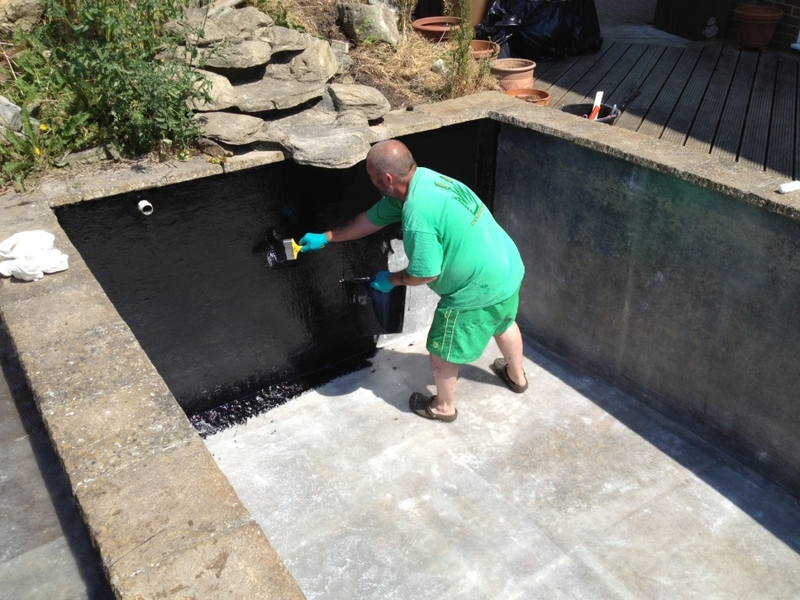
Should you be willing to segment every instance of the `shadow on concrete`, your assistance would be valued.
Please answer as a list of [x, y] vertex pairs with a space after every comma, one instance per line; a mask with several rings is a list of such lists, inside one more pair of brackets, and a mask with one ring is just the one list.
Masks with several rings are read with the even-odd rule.
[[[525, 357], [553, 375], [594, 403], [669, 457], [692, 472], [789, 547], [800, 555], [800, 502], [785, 490], [739, 462], [721, 449], [708, 443], [676, 421], [662, 414], [595, 373], [554, 352], [526, 337]], [[696, 460], [698, 455], [710, 457], [711, 463]], [[618, 389], [621, 393], [607, 394], [610, 388]]]
[[[800, 502], [781, 488], [742, 464], [733, 457], [702, 439], [676, 421], [660, 413], [613, 383], [526, 337], [525, 342], [525, 357], [587, 398], [667, 456], [692, 472], [798, 554], [800, 554]], [[411, 390], [423, 392], [433, 389], [427, 355], [401, 352], [384, 347], [369, 368], [373, 374], [378, 369], [392, 370], [397, 393], [386, 394], [386, 390], [372, 390], [375, 395], [400, 412], [409, 413], [408, 396]], [[459, 379], [506, 389], [504, 385], [490, 370], [488, 364], [476, 363], [462, 366]], [[344, 378], [315, 389], [318, 394], [334, 396], [350, 394], [364, 388], [369, 389], [369, 378]]]
[[[34, 458], [39, 469], [39, 473], [25, 473], [20, 475], [29, 478], [40, 477], [52, 504], [65, 540], [74, 558], [81, 579], [85, 585], [86, 598], [93, 600], [114, 599], [113, 594], [102, 569], [100, 556], [92, 544], [69, 485], [49, 438], [24, 376], [22, 369], [4, 324], [0, 319], [0, 369], [7, 383], [21, 423], [27, 435]], [[41, 519], [34, 518], [25, 520], [42, 527], [48, 526]], [[16, 507], [11, 510], [27, 511], [32, 510], [30, 504]], [[24, 533], [33, 537], [35, 532], [15, 532]], [[31, 588], [37, 582], [31, 582]]]

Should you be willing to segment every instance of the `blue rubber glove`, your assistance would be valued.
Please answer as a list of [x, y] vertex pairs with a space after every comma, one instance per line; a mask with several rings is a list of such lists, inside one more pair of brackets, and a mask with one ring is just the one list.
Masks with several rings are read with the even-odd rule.
[[326, 233], [307, 233], [297, 242], [301, 247], [300, 252], [315, 252], [320, 250], [326, 246], [329, 242], [325, 234]]
[[375, 279], [370, 283], [371, 287], [381, 292], [386, 293], [390, 292], [395, 286], [391, 283], [389, 278], [391, 274], [387, 271], [381, 271], [376, 274]]

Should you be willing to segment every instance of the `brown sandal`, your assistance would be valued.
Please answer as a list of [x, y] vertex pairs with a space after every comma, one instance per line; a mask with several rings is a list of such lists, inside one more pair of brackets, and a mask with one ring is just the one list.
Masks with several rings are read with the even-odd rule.
[[519, 385], [513, 381], [512, 381], [507, 372], [508, 366], [507, 361], [503, 358], [497, 358], [491, 366], [495, 373], [501, 378], [511, 391], [518, 393], [522, 393], [528, 389], [528, 384], [527, 379], [523, 385]]
[[418, 392], [414, 392], [409, 399], [409, 404], [411, 411], [420, 416], [427, 419], [436, 420], [448, 423], [455, 421], [458, 415], [457, 409], [453, 415], [443, 415], [435, 413], [430, 408], [435, 397], [429, 397]]

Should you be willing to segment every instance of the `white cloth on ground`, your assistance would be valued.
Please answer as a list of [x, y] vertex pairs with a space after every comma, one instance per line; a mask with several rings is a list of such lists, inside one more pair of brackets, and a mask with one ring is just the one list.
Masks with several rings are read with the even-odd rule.
[[37, 230], [16, 233], [0, 243], [0, 258], [7, 259], [0, 262], [0, 275], [7, 277], [11, 276], [26, 281], [35, 281], [41, 279], [45, 273], [54, 273], [68, 269], [68, 256], [53, 248], [55, 236], [45, 231]]

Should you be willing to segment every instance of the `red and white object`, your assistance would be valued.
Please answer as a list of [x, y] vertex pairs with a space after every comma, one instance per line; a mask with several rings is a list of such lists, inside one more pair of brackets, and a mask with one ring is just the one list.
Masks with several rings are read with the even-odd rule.
[[588, 117], [589, 120], [595, 120], [599, 115], [601, 107], [603, 96], [603, 91], [598, 91], [595, 96], [592, 110]]

